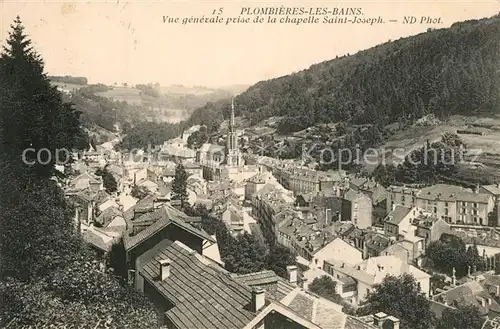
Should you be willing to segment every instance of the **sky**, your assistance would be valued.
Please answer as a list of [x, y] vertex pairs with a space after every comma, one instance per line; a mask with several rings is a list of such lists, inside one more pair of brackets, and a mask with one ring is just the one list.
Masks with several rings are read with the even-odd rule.
[[[492, 16], [500, 12], [500, 0], [440, 1], [363, 1], [291, 0], [271, 1], [255, 0], [251, 2], [238, 1], [194, 0], [179, 1], [173, 0], [100, 1], [96, 0], [67, 2], [44, 0], [0, 0], [0, 39], [2, 43], [7, 38], [10, 24], [19, 14], [36, 50], [42, 55], [47, 73], [51, 75], [87, 76], [90, 83], [102, 83], [109, 84], [126, 82], [130, 84], [157, 82], [163, 85], [180, 84], [187, 86], [200, 85], [214, 87], [253, 83], [285, 75], [305, 69], [314, 64], [346, 54], [353, 54], [381, 43], [424, 32], [429, 28], [445, 28], [455, 22]], [[163, 23], [163, 16], [183, 18], [209, 16], [216, 10], [223, 7], [223, 19], [239, 17], [243, 8], [255, 9], [276, 6], [296, 7], [361, 8], [364, 18], [381, 16], [386, 22], [382, 24], [283, 24], [273, 23], [189, 24]], [[418, 24], [402, 24], [403, 16], [416, 16]], [[422, 16], [441, 19], [441, 23], [419, 23]]]

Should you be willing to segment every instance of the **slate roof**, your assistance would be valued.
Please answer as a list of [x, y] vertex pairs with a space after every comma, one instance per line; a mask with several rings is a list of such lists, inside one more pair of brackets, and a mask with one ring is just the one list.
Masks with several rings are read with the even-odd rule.
[[278, 276], [274, 271], [270, 270], [265, 270], [263, 271], [257, 272], [241, 275], [235, 275], [234, 279], [245, 285], [252, 287], [260, 287], [266, 290], [267, 296], [278, 301], [282, 299], [287, 295], [293, 290], [294, 290], [295, 286]]
[[[458, 305], [474, 305], [478, 307], [483, 314], [487, 314], [490, 311], [500, 313], [500, 306], [492, 297], [483, 286], [479, 283], [475, 281], [471, 281], [459, 286], [458, 286], [446, 291], [439, 294], [435, 295], [435, 299], [439, 301], [442, 296], [446, 296], [447, 303], [451, 305], [455, 303]], [[477, 297], [490, 300], [491, 304], [486, 307], [488, 308], [483, 307], [479, 301]]]
[[[226, 271], [206, 263], [202, 257], [178, 241], [161, 251], [157, 256], [142, 269], [141, 274], [158, 292], [175, 306], [164, 314], [178, 329], [211, 329], [215, 328], [222, 329], [226, 328], [231, 329], [242, 328], [254, 318], [255, 314], [248, 310], [251, 300], [251, 292], [250, 288], [233, 279]], [[171, 260], [170, 276], [162, 282], [158, 278], [160, 271], [159, 261], [167, 258]]]
[[204, 231], [196, 228], [184, 221], [190, 217], [178, 210], [170, 206], [166, 205], [156, 210], [156, 211], [145, 214], [137, 219], [140, 222], [151, 222], [152, 224], [135, 235], [130, 236], [130, 232], [124, 236], [124, 244], [125, 250], [129, 251], [145, 241], [169, 225], [175, 225], [199, 237], [208, 241], [215, 242], [210, 235]]
[[296, 288], [281, 301], [282, 304], [286, 306], [295, 313], [301, 317], [315, 324], [323, 329], [344, 329], [346, 319], [346, 315], [341, 312], [342, 306], [334, 303], [308, 292], [305, 292], [298, 288]]
[[397, 205], [387, 216], [385, 222], [395, 225], [399, 225], [404, 218], [410, 213], [411, 209], [400, 205]]

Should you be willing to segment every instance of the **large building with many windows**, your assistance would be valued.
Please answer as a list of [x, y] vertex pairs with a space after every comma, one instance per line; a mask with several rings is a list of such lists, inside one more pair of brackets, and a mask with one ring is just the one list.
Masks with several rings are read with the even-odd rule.
[[473, 191], [458, 186], [442, 184], [436, 184], [436, 185], [420, 188], [400, 186], [392, 186], [388, 188], [387, 209], [393, 209], [398, 205], [410, 208], [414, 206], [418, 207], [444, 220], [449, 223], [472, 225], [488, 225], [488, 214], [492, 212], [495, 204], [493, 195], [486, 193], [482, 193], [480, 188], [478, 187]]

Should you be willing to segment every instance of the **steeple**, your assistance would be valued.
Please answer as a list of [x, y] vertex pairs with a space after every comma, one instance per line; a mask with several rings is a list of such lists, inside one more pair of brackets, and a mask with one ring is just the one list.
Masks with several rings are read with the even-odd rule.
[[229, 125], [229, 130], [227, 138], [227, 149], [226, 147], [227, 164], [230, 166], [238, 166], [242, 163], [241, 156], [239, 152], [238, 142], [238, 138], [235, 127], [234, 103], [234, 98], [232, 98], [231, 103], [231, 113]]
[[229, 126], [232, 132], [234, 129], [235, 122], [234, 113], [234, 96], [231, 100], [231, 113]]

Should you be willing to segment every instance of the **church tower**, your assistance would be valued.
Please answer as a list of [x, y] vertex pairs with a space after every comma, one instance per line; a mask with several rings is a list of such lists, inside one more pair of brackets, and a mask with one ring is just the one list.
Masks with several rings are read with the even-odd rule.
[[227, 150], [226, 154], [227, 158], [227, 162], [226, 162], [228, 166], [238, 166], [242, 165], [242, 161], [238, 146], [238, 138], [235, 127], [234, 108], [234, 101], [232, 98], [231, 109], [231, 113], [229, 125], [229, 130], [227, 138]]

